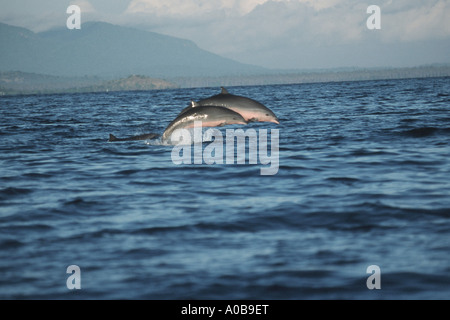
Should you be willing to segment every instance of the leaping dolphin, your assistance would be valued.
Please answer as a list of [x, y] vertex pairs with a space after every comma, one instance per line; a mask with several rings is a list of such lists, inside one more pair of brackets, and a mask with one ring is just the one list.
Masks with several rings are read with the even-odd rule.
[[[252, 99], [245, 97], [235, 95], [231, 94], [223, 87], [221, 87], [221, 93], [217, 95], [198, 101], [194, 106], [219, 106], [227, 108], [232, 110], [240, 114], [246, 121], [269, 122], [273, 122], [279, 125], [279, 121], [276, 116], [271, 110], [260, 103]], [[191, 106], [184, 109], [180, 114], [188, 110], [193, 106]]]
[[188, 129], [194, 127], [194, 121], [202, 121], [202, 127], [214, 127], [235, 124], [247, 124], [247, 122], [239, 113], [227, 108], [219, 106], [198, 106], [193, 100], [191, 106], [186, 110], [178, 115], [166, 128], [162, 136], [162, 141], [167, 141], [175, 130], [183, 128]]
[[144, 140], [149, 140], [158, 137], [158, 134], [152, 133], [147, 134], [140, 135], [124, 138], [118, 138], [112, 134], [109, 135], [109, 142], [129, 141]]

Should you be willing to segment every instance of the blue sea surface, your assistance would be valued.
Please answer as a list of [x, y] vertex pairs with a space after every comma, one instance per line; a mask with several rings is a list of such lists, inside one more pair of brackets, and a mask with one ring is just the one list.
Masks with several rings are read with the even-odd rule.
[[[170, 121], [192, 100], [199, 100], [218, 93], [220, 88], [179, 89], [159, 91], [15, 96], [0, 97], [0, 299], [448, 299], [450, 295], [450, 80], [441, 78], [260, 86], [230, 87], [228, 92], [255, 99], [273, 110], [281, 124], [263, 123], [218, 128], [225, 134], [227, 128], [256, 129], [279, 130], [279, 169], [276, 175], [260, 175], [261, 164], [174, 164], [171, 158], [173, 147], [154, 141], [107, 142], [110, 133], [123, 137], [152, 132], [161, 134]], [[71, 274], [66, 272], [69, 265], [80, 266], [81, 289], [68, 290], [67, 281]], [[367, 283], [372, 274], [366, 270], [371, 265], [379, 266], [380, 289], [369, 290]]]

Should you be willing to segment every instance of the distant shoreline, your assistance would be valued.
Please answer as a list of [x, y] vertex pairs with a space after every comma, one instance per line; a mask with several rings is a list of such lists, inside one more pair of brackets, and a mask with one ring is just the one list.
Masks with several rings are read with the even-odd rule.
[[330, 82], [361, 81], [418, 78], [445, 77], [450, 76], [450, 65], [436, 66], [425, 66], [402, 68], [353, 69], [345, 70], [340, 69], [305, 71], [273, 71], [272, 73], [248, 75], [235, 75], [212, 77], [175, 77], [164, 80], [140, 75], [131, 75], [127, 77], [113, 80], [105, 80], [98, 77], [65, 77], [22, 72], [18, 71], [0, 72], [0, 96], [11, 95], [74, 93], [162, 90], [167, 89], [203, 87], [263, 85], [273, 85]]
[[159, 79], [138, 75], [131, 75], [126, 78], [121, 78], [113, 80], [103, 80], [98, 77], [69, 77], [45, 75], [32, 73], [16, 72], [0, 72], [0, 95], [19, 95], [42, 94], [75, 93], [109, 92], [124, 91], [139, 91], [156, 90], [177, 88], [177, 85], [171, 82]]
[[170, 79], [181, 87], [186, 88], [192, 87], [233, 86], [260, 85], [294, 84], [309, 83], [332, 82], [361, 81], [398, 79], [419, 78], [446, 77], [450, 76], [450, 65], [444, 65], [442, 66], [425, 66], [401, 68], [379, 68], [363, 69], [357, 68], [349, 70], [334, 69], [328, 70], [300, 71], [292, 71], [273, 73], [258, 75], [249, 75], [222, 77], [213, 77], [191, 78], [183, 77]]

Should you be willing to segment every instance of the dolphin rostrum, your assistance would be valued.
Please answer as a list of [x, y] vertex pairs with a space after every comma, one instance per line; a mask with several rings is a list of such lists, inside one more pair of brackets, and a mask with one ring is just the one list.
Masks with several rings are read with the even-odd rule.
[[[231, 94], [223, 87], [220, 88], [222, 89], [221, 93], [199, 101], [195, 105], [195, 107], [200, 106], [221, 106], [232, 110], [242, 115], [242, 116], [246, 121], [269, 122], [273, 122], [279, 125], [279, 121], [276, 116], [271, 110], [260, 103], [252, 99], [245, 97], [235, 95]], [[193, 107], [191, 106], [181, 111], [181, 114]]]
[[214, 127], [235, 124], [247, 124], [247, 121], [239, 114], [227, 108], [219, 106], [197, 106], [193, 100], [191, 106], [186, 110], [178, 115], [166, 128], [162, 136], [162, 141], [167, 141], [176, 129], [188, 129], [194, 127], [194, 122], [198, 121], [202, 121], [202, 127]]
[[112, 134], [109, 135], [109, 142], [129, 141], [144, 140], [149, 140], [157, 137], [159, 135], [154, 133], [149, 133], [147, 134], [140, 135], [124, 138], [118, 138], [116, 137]]

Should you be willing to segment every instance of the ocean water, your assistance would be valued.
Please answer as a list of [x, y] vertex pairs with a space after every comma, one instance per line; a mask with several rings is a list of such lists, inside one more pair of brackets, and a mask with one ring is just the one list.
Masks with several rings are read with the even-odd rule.
[[[280, 119], [280, 124], [262, 123], [219, 128], [224, 134], [227, 128], [279, 130], [279, 167], [276, 175], [260, 175], [261, 164], [174, 164], [171, 156], [173, 147], [153, 141], [107, 142], [109, 133], [123, 137], [151, 132], [162, 133], [167, 124], [193, 99], [197, 100], [219, 93], [219, 88], [180, 89], [163, 91], [15, 96], [0, 97], [0, 299], [449, 299], [450, 292], [450, 78], [417, 79], [265, 86], [229, 87], [230, 93], [251, 97], [271, 108]], [[78, 265], [81, 289], [68, 289], [69, 265]], [[380, 289], [368, 289], [367, 281], [381, 285]], [[367, 268], [373, 265], [380, 267], [374, 276]]]

